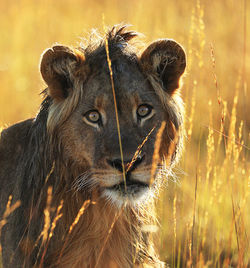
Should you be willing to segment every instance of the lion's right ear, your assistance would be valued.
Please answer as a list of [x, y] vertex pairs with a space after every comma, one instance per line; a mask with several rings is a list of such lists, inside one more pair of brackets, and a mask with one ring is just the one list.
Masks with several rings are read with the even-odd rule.
[[176, 41], [169, 39], [160, 39], [150, 44], [141, 55], [141, 61], [143, 68], [147, 73], [151, 74], [155, 74], [158, 78], [158, 79], [162, 84], [164, 91], [171, 95], [178, 89], [179, 85], [179, 81], [182, 74], [184, 73], [186, 65], [186, 56], [184, 50]]
[[50, 96], [54, 99], [59, 101], [65, 99], [69, 95], [73, 88], [73, 82], [75, 74], [80, 65], [84, 62], [84, 55], [79, 51], [75, 51], [70, 48], [65, 46], [57, 45], [50, 48], [45, 51], [42, 56], [40, 67], [41, 74], [44, 80], [48, 86], [48, 92]]

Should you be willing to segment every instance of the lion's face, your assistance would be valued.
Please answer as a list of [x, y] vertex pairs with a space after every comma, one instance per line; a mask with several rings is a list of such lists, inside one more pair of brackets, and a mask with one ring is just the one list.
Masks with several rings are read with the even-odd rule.
[[[48, 120], [53, 124], [59, 120], [58, 114], [64, 109], [68, 113], [64, 120], [54, 128], [59, 134], [65, 158], [77, 163], [84, 170], [72, 184], [80, 191], [85, 188], [90, 189], [98, 189], [101, 196], [120, 205], [126, 202], [130, 204], [145, 200], [146, 196], [151, 194], [155, 186], [154, 179], [156, 172], [152, 179], [151, 170], [157, 132], [164, 120], [166, 125], [161, 143], [158, 160], [155, 164], [159, 167], [162, 160], [168, 153], [169, 146], [175, 135], [171, 116], [164, 106], [161, 98], [147, 78], [148, 63], [152, 66], [151, 72], [159, 67], [167, 69], [165, 65], [161, 66], [162, 61], [158, 62], [158, 67], [151, 63], [156, 52], [146, 50], [140, 61], [125, 55], [120, 50], [120, 55], [111, 57], [117, 114], [115, 107], [111, 79], [108, 66], [105, 58], [93, 60], [91, 54], [85, 57], [77, 55], [68, 48], [59, 47], [60, 61], [63, 56], [63, 64], [60, 69], [58, 58], [54, 59], [56, 52], [55, 46], [53, 50], [49, 50], [44, 54], [41, 66], [43, 76], [49, 87], [50, 94], [55, 100]], [[173, 84], [171, 71], [166, 83]], [[60, 71], [64, 74], [69, 72], [66, 79], [59, 77]], [[69, 112], [65, 105], [75, 106]], [[53, 59], [48, 62], [48, 53]], [[161, 44], [157, 52], [163, 49]], [[159, 61], [159, 53], [155, 59]], [[53, 84], [50, 80], [53, 75]], [[180, 74], [176, 77], [179, 81]], [[184, 69], [179, 73], [183, 74]], [[171, 94], [162, 92], [167, 95]]]
[[[148, 82], [135, 64], [125, 62], [122, 60], [117, 62], [113, 67], [114, 81], [122, 148], [124, 166], [123, 168], [117, 125], [113, 94], [108, 70], [104, 68], [91, 76], [84, 86], [83, 95], [77, 107], [64, 125], [63, 131], [64, 141], [70, 149], [67, 153], [71, 158], [83, 164], [82, 159], [88, 163], [89, 168], [83, 176], [79, 179], [78, 184], [85, 183], [99, 186], [102, 193], [112, 199], [121, 201], [127, 197], [131, 200], [140, 198], [149, 190], [150, 174], [154, 149], [155, 134], [161, 122], [166, 119], [159, 99]], [[139, 147], [148, 135], [150, 135], [147, 141], [133, 163], [131, 163], [133, 158]], [[124, 170], [125, 168], [125, 184], [124, 181]]]

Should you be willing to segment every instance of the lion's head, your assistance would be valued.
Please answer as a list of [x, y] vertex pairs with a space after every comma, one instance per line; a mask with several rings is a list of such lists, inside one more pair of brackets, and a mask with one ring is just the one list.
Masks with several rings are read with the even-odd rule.
[[[169, 166], [173, 165], [180, 149], [181, 143], [182, 107], [180, 99], [177, 93], [180, 78], [186, 67], [185, 53], [181, 46], [173, 40], [165, 39], [158, 40], [149, 45], [140, 55], [130, 41], [137, 33], [126, 31], [126, 27], [116, 27], [111, 30], [107, 36], [109, 57], [112, 65], [112, 76], [107, 61], [107, 47], [104, 39], [92, 43], [86, 47], [72, 48], [58, 45], [46, 50], [42, 57], [41, 64], [41, 74], [48, 87], [45, 93], [51, 101], [47, 124], [48, 131], [51, 137], [56, 139], [62, 149], [62, 158], [65, 163], [75, 163], [79, 168], [79, 176], [68, 183], [76, 188], [78, 192], [97, 189], [104, 199], [109, 199], [116, 204], [129, 203], [136, 203], [150, 195], [157, 186], [157, 179], [152, 182], [152, 162], [156, 160], [157, 170], [161, 167], [164, 160], [169, 159]], [[160, 127], [164, 127], [159, 149], [159, 157], [154, 157], [156, 137]]]

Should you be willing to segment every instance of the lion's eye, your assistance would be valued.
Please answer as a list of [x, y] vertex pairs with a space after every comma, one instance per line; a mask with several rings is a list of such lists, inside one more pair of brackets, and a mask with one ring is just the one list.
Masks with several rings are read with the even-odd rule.
[[90, 111], [88, 112], [84, 115], [87, 120], [92, 123], [99, 123], [101, 119], [101, 116], [99, 112], [95, 110]]
[[139, 106], [137, 110], [137, 114], [140, 118], [144, 118], [151, 114], [152, 110], [152, 107], [150, 105], [146, 104], [143, 104]]

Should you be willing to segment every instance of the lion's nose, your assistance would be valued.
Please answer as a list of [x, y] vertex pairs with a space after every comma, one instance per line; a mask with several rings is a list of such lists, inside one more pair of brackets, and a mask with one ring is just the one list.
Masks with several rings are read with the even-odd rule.
[[[139, 155], [136, 159], [126, 160], [123, 161], [125, 170], [127, 173], [128, 171], [130, 172], [137, 168], [143, 161], [144, 160], [144, 156]], [[121, 159], [116, 159], [112, 160], [107, 160], [107, 163], [114, 168], [121, 172], [123, 172], [122, 161]]]

